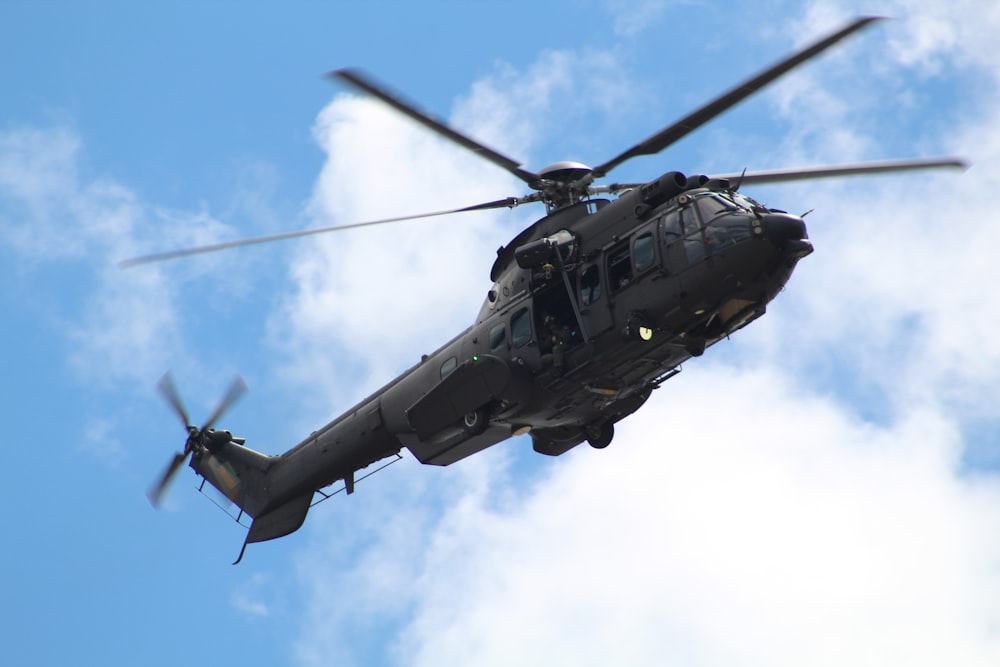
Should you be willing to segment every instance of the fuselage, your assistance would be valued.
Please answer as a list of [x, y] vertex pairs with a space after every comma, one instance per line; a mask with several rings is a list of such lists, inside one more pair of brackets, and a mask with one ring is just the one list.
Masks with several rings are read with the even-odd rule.
[[798, 259], [811, 252], [802, 219], [769, 209], [724, 186], [694, 187], [672, 172], [615, 200], [584, 200], [542, 218], [500, 250], [491, 275], [494, 282], [474, 324], [404, 373], [281, 456], [273, 458], [264, 510], [344, 479], [352, 489], [354, 472], [407, 447], [422, 463], [447, 465], [517, 434], [531, 433], [535, 450], [556, 456], [587, 439], [596, 446], [607, 445], [613, 424], [639, 408], [658, 385], [678, 371], [681, 364], [759, 316], [788, 279]]

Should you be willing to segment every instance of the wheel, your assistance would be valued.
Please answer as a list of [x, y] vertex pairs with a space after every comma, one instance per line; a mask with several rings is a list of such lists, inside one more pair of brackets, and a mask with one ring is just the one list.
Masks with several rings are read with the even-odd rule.
[[611, 442], [614, 436], [614, 425], [610, 422], [606, 422], [598, 426], [587, 430], [588, 435], [587, 440], [590, 445], [596, 449], [602, 449], [607, 447]]
[[488, 416], [485, 408], [479, 408], [468, 413], [463, 417], [462, 426], [466, 433], [471, 436], [475, 436], [484, 432], [488, 424]]

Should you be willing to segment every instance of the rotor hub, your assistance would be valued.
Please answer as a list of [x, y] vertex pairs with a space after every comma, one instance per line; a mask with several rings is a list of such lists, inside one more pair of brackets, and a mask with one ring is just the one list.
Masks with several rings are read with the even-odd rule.
[[561, 161], [549, 165], [539, 171], [540, 181], [538, 188], [542, 194], [542, 198], [550, 212], [554, 211], [577, 202], [587, 195], [589, 186], [593, 179], [593, 169], [581, 163], [570, 161]]
[[590, 175], [593, 171], [590, 167], [581, 163], [572, 161], [561, 161], [549, 165], [540, 170], [538, 173], [543, 179], [556, 182], [568, 184], [578, 181]]

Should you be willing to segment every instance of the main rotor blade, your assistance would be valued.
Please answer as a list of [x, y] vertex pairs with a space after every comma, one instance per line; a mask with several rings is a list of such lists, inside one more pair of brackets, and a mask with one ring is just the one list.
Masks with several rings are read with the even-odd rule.
[[157, 385], [158, 390], [182, 421], [183, 427], [187, 430], [191, 423], [172, 378], [171, 373], [167, 372], [160, 380]]
[[524, 203], [537, 200], [538, 196], [534, 194], [519, 198], [509, 198], [455, 209], [387, 218], [383, 219], [356, 223], [295, 231], [213, 244], [185, 249], [149, 254], [120, 262], [119, 267], [123, 269], [139, 265], [173, 259], [192, 255], [209, 253], [228, 249], [290, 239], [325, 233], [396, 222], [421, 219], [479, 210], [502, 208], [512, 208]]
[[154, 507], [158, 507], [164, 493], [186, 458], [187, 453], [176, 453], [158, 482], [147, 495], [151, 503]]
[[656, 154], [688, 134], [761, 89], [792, 69], [812, 58], [851, 34], [882, 17], [866, 16], [857, 19], [838, 31], [793, 54], [766, 70], [736, 86], [727, 92], [657, 133], [593, 170], [594, 178], [604, 177], [609, 171], [627, 160], [637, 156]]
[[375, 97], [428, 128], [501, 167], [517, 177], [532, 187], [540, 180], [539, 175], [521, 168], [520, 163], [455, 130], [442, 121], [416, 108], [413, 104], [403, 100], [398, 94], [391, 92], [377, 84], [359, 70], [351, 68], [330, 71], [329, 76], [338, 78]]
[[727, 179], [734, 183], [738, 182], [742, 185], [754, 185], [843, 176], [899, 172], [938, 168], [950, 168], [967, 169], [969, 164], [960, 158], [930, 158], [928, 159], [907, 159], [805, 168], [797, 168], [717, 175], [710, 176], [710, 178]]
[[247, 386], [241, 377], [237, 376], [233, 381], [220, 403], [212, 414], [205, 423], [201, 430], [204, 431], [212, 427], [221, 416], [227, 410], [247, 391]]

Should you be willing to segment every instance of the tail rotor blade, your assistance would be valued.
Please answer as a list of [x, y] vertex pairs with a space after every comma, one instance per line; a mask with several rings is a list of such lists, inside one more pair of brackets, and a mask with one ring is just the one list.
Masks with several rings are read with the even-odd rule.
[[[150, 501], [154, 507], [158, 507], [167, 489], [189, 455], [193, 453], [203, 454], [210, 448], [233, 440], [228, 432], [211, 430], [212, 425], [247, 391], [247, 386], [240, 376], [235, 377], [216, 409], [200, 429], [191, 424], [186, 410], [169, 372], [159, 380], [157, 387], [167, 402], [182, 421], [188, 433], [183, 450], [175, 454], [157, 482], [147, 494]], [[221, 463], [209, 452], [207, 466], [222, 488], [226, 488], [225, 495], [233, 499], [239, 492], [240, 480], [228, 465]], [[199, 469], [195, 471], [204, 474]]]
[[167, 372], [160, 380], [157, 385], [158, 390], [182, 421], [183, 427], [187, 430], [191, 422], [180, 398], [179, 394], [173, 381], [171, 373]]
[[178, 452], [174, 456], [158, 482], [147, 494], [150, 501], [153, 506], [158, 508], [161, 500], [166, 490], [186, 459], [187, 453]]
[[205, 423], [201, 430], [204, 431], [210, 428], [222, 415], [228, 409], [247, 391], [247, 386], [241, 377], [237, 376], [233, 381], [222, 400], [215, 410]]

